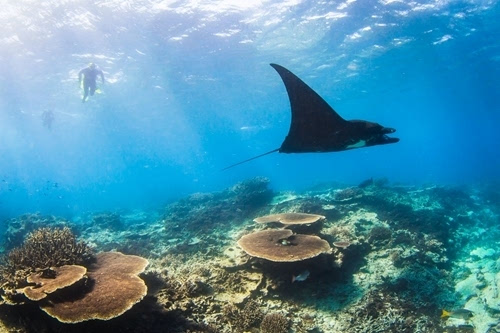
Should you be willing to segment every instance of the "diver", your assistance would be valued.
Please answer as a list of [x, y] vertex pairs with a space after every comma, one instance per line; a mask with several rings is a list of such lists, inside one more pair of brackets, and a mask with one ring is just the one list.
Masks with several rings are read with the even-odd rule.
[[54, 115], [52, 110], [45, 110], [42, 114], [42, 120], [44, 127], [45, 127], [49, 130], [51, 130], [52, 124], [54, 120]]
[[82, 98], [82, 103], [86, 102], [88, 98], [89, 94], [93, 96], [97, 88], [96, 83], [97, 77], [99, 74], [104, 85], [104, 75], [102, 70], [98, 68], [94, 63], [90, 63], [87, 67], [81, 70], [78, 75], [80, 86], [83, 79], [83, 86], [84, 94]]

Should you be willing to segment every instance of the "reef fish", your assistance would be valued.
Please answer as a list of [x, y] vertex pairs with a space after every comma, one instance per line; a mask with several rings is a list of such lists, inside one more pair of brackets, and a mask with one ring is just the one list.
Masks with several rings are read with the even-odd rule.
[[303, 271], [303, 272], [296, 276], [292, 276], [292, 283], [296, 281], [300, 282], [304, 281], [309, 277], [310, 273], [308, 270]]
[[450, 311], [442, 310], [441, 318], [455, 318], [467, 320], [473, 317], [473, 312], [469, 310], [465, 309], [459, 309], [455, 311]]
[[351, 243], [347, 241], [338, 241], [333, 243], [333, 245], [336, 247], [344, 249], [351, 245]]

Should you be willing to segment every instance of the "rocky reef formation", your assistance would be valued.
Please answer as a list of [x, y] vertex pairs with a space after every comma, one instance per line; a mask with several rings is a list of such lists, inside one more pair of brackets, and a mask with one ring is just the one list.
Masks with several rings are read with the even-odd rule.
[[4, 231], [1, 234], [1, 244], [0, 248], [3, 252], [8, 251], [22, 244], [26, 235], [35, 230], [46, 227], [59, 228], [63, 228], [64, 226], [68, 226], [68, 221], [52, 216], [44, 216], [38, 213], [32, 214], [25, 214], [18, 217], [3, 222], [6, 227]]
[[[148, 258], [150, 265], [140, 276], [147, 286], [147, 294], [141, 294], [142, 301], [118, 317], [98, 324], [92, 321], [70, 325], [75, 332], [131, 328], [133, 332], [248, 332], [279, 333], [334, 332], [471, 332], [490, 333], [500, 331], [498, 284], [500, 280], [498, 215], [500, 211], [497, 191], [487, 188], [418, 187], [392, 186], [385, 180], [372, 179], [352, 187], [319, 187], [300, 193], [273, 193], [263, 178], [242, 183], [218, 193], [196, 194], [167, 206], [158, 214], [147, 212], [97, 214], [77, 222], [76, 227], [82, 237], [98, 251], [118, 250]], [[23, 318], [26, 327], [36, 326], [61, 331], [68, 325], [44, 319], [43, 313], [28, 318], [14, 311], [15, 307], [4, 305], [0, 307], [0, 318]], [[240, 241], [256, 236], [276, 255], [275, 247], [282, 249], [295, 260], [272, 260], [266, 255], [257, 255], [253, 247]], [[441, 317], [442, 310], [459, 310], [464, 308], [474, 312], [471, 318]], [[298, 258], [293, 252], [304, 235], [306, 253], [315, 253]], [[14, 325], [11, 320], [2, 320], [5, 325]], [[313, 219], [304, 213], [321, 216]]]

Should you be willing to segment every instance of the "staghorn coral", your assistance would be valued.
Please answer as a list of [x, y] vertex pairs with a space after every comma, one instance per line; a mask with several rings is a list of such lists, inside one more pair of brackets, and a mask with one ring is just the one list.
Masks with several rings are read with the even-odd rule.
[[256, 301], [250, 300], [245, 305], [242, 310], [237, 313], [236, 317], [236, 321], [235, 326], [238, 331], [245, 331], [249, 329], [258, 325], [262, 321], [264, 314], [257, 303]]
[[260, 328], [261, 333], [284, 333], [288, 332], [288, 328], [289, 324], [288, 320], [282, 314], [278, 313], [272, 313], [264, 316], [264, 317], [261, 323]]
[[264, 314], [257, 303], [253, 300], [249, 300], [241, 310], [235, 305], [230, 303], [223, 309], [223, 313], [226, 321], [229, 322], [233, 332], [245, 332], [249, 330], [253, 327], [257, 327], [263, 319]]
[[58, 228], [52, 228], [48, 227], [38, 229], [28, 234], [22, 246], [11, 250], [3, 259], [4, 263], [0, 269], [0, 279], [1, 285], [5, 288], [16, 288], [25, 286], [27, 276], [36, 271], [65, 265], [83, 265], [92, 261], [93, 257], [93, 253], [90, 247], [83, 242], [77, 242], [75, 236], [68, 227]]

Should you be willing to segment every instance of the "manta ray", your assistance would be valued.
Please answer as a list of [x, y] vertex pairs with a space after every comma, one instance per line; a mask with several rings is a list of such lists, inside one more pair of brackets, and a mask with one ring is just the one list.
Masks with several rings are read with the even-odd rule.
[[291, 124], [288, 134], [280, 147], [265, 153], [231, 165], [223, 169], [224, 170], [275, 152], [288, 153], [338, 152], [358, 148], [394, 143], [399, 142], [398, 138], [389, 137], [386, 135], [396, 132], [393, 128], [384, 127], [377, 123], [363, 120], [345, 120], [318, 94], [299, 78], [290, 71], [282, 66], [275, 64], [270, 64], [278, 73], [281, 77], [287, 90], [291, 108]]

